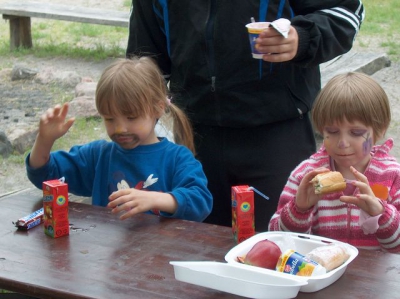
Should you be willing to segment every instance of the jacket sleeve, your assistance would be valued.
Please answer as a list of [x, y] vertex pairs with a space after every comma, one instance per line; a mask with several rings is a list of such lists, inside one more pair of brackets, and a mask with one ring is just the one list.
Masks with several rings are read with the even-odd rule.
[[162, 216], [201, 222], [210, 214], [212, 208], [213, 202], [212, 196], [207, 187], [208, 181], [203, 171], [201, 163], [197, 160], [195, 158], [190, 151], [182, 146], [181, 154], [180, 155], [175, 163], [177, 165], [172, 178], [172, 191], [169, 193], [174, 196], [178, 204], [178, 208], [174, 214], [170, 214], [161, 212]]
[[152, 56], [156, 61], [167, 80], [170, 73], [170, 60], [168, 50], [168, 40], [169, 32], [165, 25], [164, 19], [169, 17], [163, 12], [165, 11], [158, 1], [146, 0], [133, 0], [132, 5], [129, 26], [129, 34], [126, 54], [127, 58], [133, 55], [138, 56]]
[[361, 0], [345, 0], [341, 1], [327, 0], [322, 1], [318, 0], [290, 1], [295, 16], [291, 19], [291, 24], [297, 31], [299, 39], [298, 51], [293, 61], [303, 67], [314, 66], [332, 59], [349, 51], [359, 30], [364, 17], [364, 8]]
[[[96, 150], [94, 145], [84, 145], [82, 146], [73, 146], [69, 152], [63, 151], [55, 151], [51, 153], [49, 161], [42, 167], [35, 169], [31, 168], [29, 164], [29, 154], [25, 161], [28, 179], [38, 188], [42, 190], [42, 182], [48, 180], [57, 179], [64, 177], [70, 193], [80, 196], [92, 196], [93, 183], [95, 170], [94, 169], [94, 159]], [[95, 142], [95, 146], [101, 146], [101, 142]]]
[[292, 231], [304, 233], [309, 233], [311, 230], [312, 220], [312, 216], [313, 208], [303, 212], [298, 210], [295, 203], [295, 200], [298, 187], [302, 179], [297, 176], [293, 175], [293, 173], [298, 173], [299, 169], [298, 167], [297, 169], [293, 171], [288, 180], [284, 188], [279, 200], [277, 210], [272, 217], [269, 223], [268, 230], [271, 231]]
[[379, 240], [381, 247], [385, 250], [389, 252], [396, 253], [400, 253], [400, 193], [399, 195], [400, 187], [400, 177], [396, 176], [394, 180], [390, 189], [390, 194], [388, 199], [383, 201], [382, 202], [384, 206], [384, 212], [381, 216], [378, 221], [379, 227], [376, 233], [377, 240]]

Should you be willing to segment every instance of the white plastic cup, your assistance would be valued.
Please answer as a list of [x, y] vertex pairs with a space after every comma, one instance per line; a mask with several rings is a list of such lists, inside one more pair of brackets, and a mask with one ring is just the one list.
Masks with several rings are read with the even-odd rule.
[[270, 22], [253, 22], [246, 25], [247, 30], [248, 28], [249, 38], [250, 44], [253, 58], [258, 59], [262, 59], [262, 58], [264, 54], [257, 51], [257, 50], [255, 46], [255, 40], [258, 38], [259, 34], [270, 26]]

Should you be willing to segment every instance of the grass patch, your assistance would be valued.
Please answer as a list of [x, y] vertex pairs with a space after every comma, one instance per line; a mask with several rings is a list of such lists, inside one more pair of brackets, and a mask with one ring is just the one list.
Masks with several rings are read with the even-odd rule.
[[3, 171], [7, 171], [7, 165], [4, 163], [9, 163], [13, 164], [22, 165], [24, 162], [24, 156], [17, 154], [12, 154], [6, 159], [4, 159], [0, 154], [0, 164], [5, 167], [3, 167]]
[[109, 26], [74, 23], [59, 21], [49, 21], [45, 24], [42, 22], [33, 22], [32, 29], [33, 37], [33, 47], [30, 49], [20, 48], [10, 53], [9, 36], [4, 37], [4, 31], [9, 32], [4, 24], [0, 24], [0, 52], [0, 56], [7, 57], [18, 57], [28, 55], [33, 55], [37, 57], [46, 57], [50, 58], [57, 57], [78, 58], [95, 61], [100, 61], [110, 57], [123, 57], [125, 54], [128, 32], [128, 28], [116, 28]]
[[1, 289], [0, 290], [0, 294], [6, 294], [13, 293], [13, 292]]
[[[128, 38], [128, 28], [91, 24], [52, 20], [36, 18], [32, 18], [32, 23], [31, 27], [33, 47], [29, 49], [20, 48], [10, 53], [10, 39], [9, 25], [8, 21], [0, 22], [0, 55], [7, 58], [24, 56], [30, 54], [39, 57], [46, 57], [51, 58], [55, 57], [78, 58], [93, 61], [99, 61], [107, 58], [120, 57], [124, 57]], [[125, 1], [123, 10], [129, 11], [130, 1]]]
[[392, 61], [399, 61], [400, 45], [400, 34], [398, 30], [400, 23], [400, 2], [397, 0], [388, 0], [384, 1], [378, 0], [364, 0], [363, 3], [365, 7], [366, 15], [357, 39], [358, 44], [362, 47], [368, 48], [369, 47], [378, 41], [378, 48], [382, 48], [383, 51], [387, 53]]

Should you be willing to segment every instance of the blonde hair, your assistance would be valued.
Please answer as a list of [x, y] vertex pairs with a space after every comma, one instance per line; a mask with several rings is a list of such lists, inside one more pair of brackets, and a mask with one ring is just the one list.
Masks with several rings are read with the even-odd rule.
[[359, 121], [365, 125], [372, 127], [375, 139], [374, 143], [379, 139], [383, 137], [390, 124], [391, 118], [390, 104], [387, 95], [381, 86], [369, 76], [362, 73], [352, 72], [348, 72], [334, 77], [326, 84], [317, 97], [312, 110], [312, 119], [315, 127], [322, 136], [324, 126], [330, 125], [336, 122], [340, 123], [346, 120], [350, 122]]
[[166, 117], [172, 119], [172, 128], [174, 135], [175, 142], [186, 146], [195, 154], [192, 128], [189, 120], [184, 112], [178, 107], [170, 102], [166, 83], [159, 69], [150, 57], [132, 57], [129, 59], [118, 59], [107, 67], [102, 74], [97, 86], [96, 93], [96, 107], [100, 115], [113, 115], [117, 114], [133, 116], [158, 116], [167, 113]]

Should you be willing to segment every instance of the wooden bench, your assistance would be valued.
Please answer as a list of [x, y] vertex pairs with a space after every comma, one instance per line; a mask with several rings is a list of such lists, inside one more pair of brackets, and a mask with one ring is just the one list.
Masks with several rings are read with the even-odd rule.
[[46, 3], [28, 2], [20, 3], [14, 0], [16, 2], [4, 3], [0, 3], [0, 14], [2, 14], [4, 19], [10, 20], [10, 50], [20, 47], [32, 48], [31, 22], [31, 18], [42, 18], [66, 21], [75, 22], [96, 24], [123, 27], [128, 27], [129, 23], [129, 12], [107, 10], [92, 8]]

